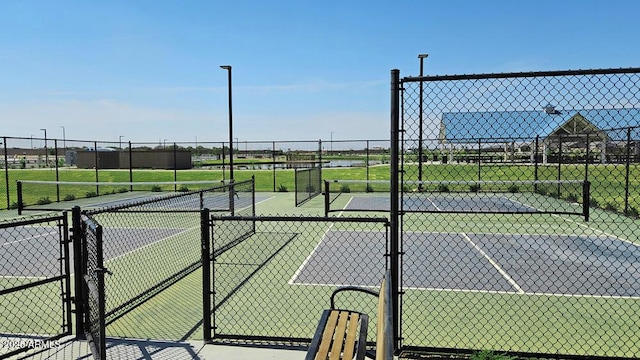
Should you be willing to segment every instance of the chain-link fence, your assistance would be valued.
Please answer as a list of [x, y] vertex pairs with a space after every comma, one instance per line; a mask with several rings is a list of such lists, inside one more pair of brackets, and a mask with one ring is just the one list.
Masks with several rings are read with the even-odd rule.
[[0, 312], [0, 359], [8, 358], [25, 351], [55, 347], [63, 336], [71, 334], [71, 297], [72, 299], [69, 243], [67, 233], [67, 221], [66, 214], [59, 216], [47, 217], [41, 216], [0, 222]]
[[103, 261], [103, 236], [102, 226], [97, 223], [87, 216], [82, 216], [81, 221], [83, 231], [82, 242], [82, 257], [83, 269], [82, 273], [83, 299], [84, 317], [83, 321], [84, 333], [88, 341], [92, 354], [96, 360], [106, 360], [105, 307], [104, 276], [108, 270], [104, 268]]
[[[402, 332], [404, 349], [418, 348], [454, 352], [489, 349], [527, 355], [637, 357], [640, 353], [637, 325], [640, 321], [640, 232], [638, 216], [640, 193], [638, 153], [640, 117], [640, 73], [638, 69], [402, 78], [402, 99], [399, 174], [401, 189], [400, 209], [402, 234]], [[581, 196], [580, 187], [564, 191], [565, 183], [590, 184], [588, 196]], [[499, 182], [515, 185], [501, 190], [486, 185]], [[588, 217], [568, 215], [574, 208], [576, 215], [586, 208], [591, 213]], [[502, 214], [487, 210], [486, 203], [503, 209]], [[541, 208], [555, 209], [543, 215]], [[530, 181], [531, 187], [519, 185]]]
[[[211, 184], [228, 183], [230, 179], [230, 158], [233, 154], [234, 181], [248, 180], [252, 176], [256, 177], [259, 191], [288, 192], [295, 191], [294, 169], [321, 163], [329, 178], [341, 178], [331, 174], [344, 168], [353, 169], [360, 179], [376, 178], [376, 174], [370, 175], [370, 170], [381, 164], [389, 164], [389, 140], [241, 141], [236, 140], [231, 147], [226, 142], [168, 142], [164, 140], [155, 143], [112, 141], [97, 141], [33, 137], [4, 137], [0, 138], [0, 166], [3, 175], [0, 181], [0, 207], [8, 209], [37, 205], [41, 208], [60, 209], [69, 201], [106, 195], [126, 196], [128, 192], [150, 190], [153, 181], [160, 187], [151, 191], [178, 191], [183, 183], [204, 182]], [[18, 182], [23, 183], [23, 189], [18, 189]], [[192, 191], [196, 185], [186, 184]], [[62, 202], [56, 205], [48, 204]]]
[[[212, 188], [169, 195], [131, 202], [125, 202], [101, 209], [83, 212], [101, 229], [104, 266], [109, 273], [104, 280], [105, 313], [106, 335], [111, 336], [181, 340], [185, 338], [201, 319], [202, 304], [193, 304], [189, 301], [201, 299], [202, 285], [190, 286], [201, 265], [201, 229], [198, 213], [205, 207], [216, 213], [228, 215], [234, 214], [250, 216], [255, 215], [255, 192], [253, 179]], [[162, 325], [155, 312], [167, 311], [166, 324]], [[180, 318], [182, 313], [187, 315], [173, 323], [173, 318]], [[91, 307], [84, 311], [90, 313]], [[178, 290], [179, 294], [171, 293]]]
[[[385, 256], [389, 254], [388, 239], [388, 220], [384, 218], [345, 218], [264, 216], [256, 217], [226, 217], [214, 216], [209, 220], [212, 234], [210, 248], [215, 255], [211, 257], [210, 273], [206, 279], [212, 279], [209, 285], [210, 302], [205, 304], [212, 312], [205, 311], [211, 328], [205, 327], [205, 340], [234, 338], [291, 341], [308, 341], [313, 334], [322, 310], [329, 306], [331, 292], [339, 285], [356, 285], [378, 287], [388, 264]], [[339, 295], [337, 307], [355, 309], [372, 315], [376, 313], [377, 300], [361, 293]], [[227, 247], [229, 233], [238, 233], [235, 228], [245, 229], [247, 221], [255, 224], [255, 233], [245, 236], [232, 247]], [[375, 341], [375, 334], [371, 334], [369, 341]], [[373, 324], [374, 329], [377, 319], [372, 316]]]

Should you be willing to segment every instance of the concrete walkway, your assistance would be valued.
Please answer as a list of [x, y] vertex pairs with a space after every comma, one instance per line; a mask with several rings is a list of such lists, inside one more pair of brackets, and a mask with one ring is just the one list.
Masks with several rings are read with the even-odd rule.
[[[270, 359], [289, 360], [303, 360], [307, 350], [303, 347], [293, 347], [262, 345], [216, 344], [206, 344], [201, 341], [176, 342], [149, 340], [114, 339], [107, 342], [107, 359], [119, 359], [134, 360], [138, 359], [187, 360], [195, 359], [212, 360], [234, 360], [239, 359], [266, 360]], [[44, 351], [23, 354], [16, 359], [42, 360], [49, 359], [63, 360], [78, 359], [93, 359], [87, 341], [61, 340], [60, 345]]]

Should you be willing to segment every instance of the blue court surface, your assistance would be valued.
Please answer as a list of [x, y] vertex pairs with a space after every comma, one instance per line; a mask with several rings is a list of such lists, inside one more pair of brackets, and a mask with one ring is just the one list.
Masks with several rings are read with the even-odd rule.
[[[579, 296], [640, 297], [640, 246], [609, 236], [540, 235], [514, 234], [428, 233], [404, 233], [402, 249], [405, 253], [402, 259], [403, 288], [421, 290], [439, 290]], [[293, 285], [355, 285], [376, 287], [379, 282], [378, 275], [385, 269], [385, 233], [349, 231], [348, 237], [333, 230], [326, 233], [322, 240], [298, 270], [289, 283]]]

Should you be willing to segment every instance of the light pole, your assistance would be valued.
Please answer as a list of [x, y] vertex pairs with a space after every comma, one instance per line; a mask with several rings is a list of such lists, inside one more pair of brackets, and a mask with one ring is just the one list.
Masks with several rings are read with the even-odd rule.
[[122, 150], [122, 138], [126, 136], [120, 135], [119, 138], [119, 149]]
[[[421, 78], [420, 82], [420, 86], [419, 97], [420, 97], [419, 104], [419, 133], [418, 156], [418, 160], [419, 166], [418, 171], [419, 189], [422, 190], [423, 171], [422, 167], [423, 157], [423, 81]], [[428, 54], [419, 54], [418, 57], [420, 61], [420, 72], [419, 76], [422, 77], [423, 75], [423, 60], [428, 57]]]
[[65, 126], [61, 126], [62, 130], [63, 138], [63, 146], [66, 151], [66, 141]]
[[333, 149], [332, 151], [333, 143], [333, 133], [335, 132], [331, 131], [330, 140], [330, 154], [331, 156]]
[[234, 179], [233, 172], [233, 127], [232, 104], [232, 67], [229, 65], [221, 65], [220, 68], [228, 71], [228, 111], [229, 133], [230, 154], [229, 163], [230, 167], [229, 174], [230, 180], [232, 183]]
[[48, 157], [47, 140], [47, 132], [44, 128], [39, 130], [44, 131], [44, 141], [45, 159], [45, 167], [48, 167]]

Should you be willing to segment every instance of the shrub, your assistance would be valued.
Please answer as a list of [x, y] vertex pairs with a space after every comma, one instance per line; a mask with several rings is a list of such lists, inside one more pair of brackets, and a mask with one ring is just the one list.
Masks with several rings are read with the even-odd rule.
[[97, 193], [93, 191], [89, 191], [85, 193], [85, 197], [88, 198], [96, 197], [97, 195]]
[[632, 218], [638, 218], [640, 214], [639, 213], [638, 209], [632, 206], [631, 206], [628, 208], [627, 215], [628, 216]]
[[492, 351], [486, 350], [482, 350], [482, 351], [475, 353], [471, 355], [470, 360], [513, 360], [517, 359], [516, 357], [512, 356], [508, 356], [505, 354], [497, 354]]
[[151, 192], [161, 192], [162, 190], [160, 186], [158, 185], [153, 185], [151, 188]]
[[126, 188], [120, 188], [116, 191], [119, 193], [124, 193], [128, 192], [128, 189]]
[[516, 185], [513, 184], [508, 187], [508, 192], [511, 193], [519, 193], [519, 187]]
[[71, 194], [67, 194], [66, 196], [65, 194], [64, 201], [71, 201], [75, 200], [75, 195]]
[[592, 197], [589, 200], [589, 205], [592, 207], [599, 207], [599, 201], [596, 199]]
[[448, 186], [449, 185], [443, 184], [439, 184], [438, 187], [438, 191], [441, 192], [450, 192], [450, 190]]
[[566, 196], [566, 200], [573, 203], [577, 203], [578, 201], [578, 196], [576, 194], [572, 193], [570, 193], [570, 194]]
[[350, 187], [348, 185], [344, 184], [342, 186], [341, 184], [340, 192], [343, 193], [350, 193]]
[[364, 190], [368, 193], [370, 193], [374, 192], [374, 191], [373, 187], [369, 184], [366, 185], [366, 190]]
[[616, 204], [612, 202], [606, 202], [603, 207], [605, 211], [613, 211], [613, 212], [617, 211], [617, 204]]
[[185, 185], [181, 185], [178, 190], [180, 192], [188, 192], [189, 190], [187, 186]]
[[50, 204], [51, 202], [51, 201], [48, 197], [44, 197], [39, 199], [38, 198], [37, 205], [43, 205]]
[[18, 202], [14, 201], [13, 201], [10, 206], [9, 209], [14, 210], [14, 209], [18, 209], [19, 207], [19, 206]]
[[277, 189], [278, 192], [288, 192], [288, 191], [287, 187], [283, 184], [279, 184], [278, 188]]
[[469, 186], [469, 190], [470, 192], [474, 192], [476, 193], [480, 191], [480, 185], [478, 184], [473, 184]]

